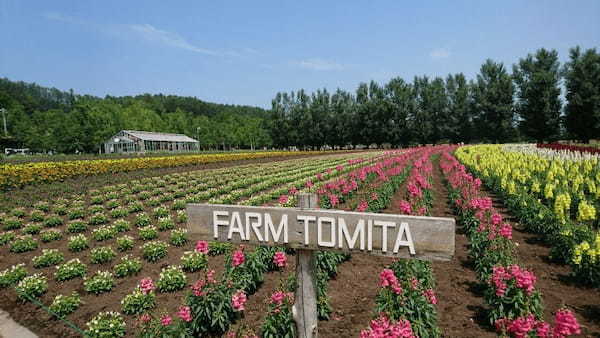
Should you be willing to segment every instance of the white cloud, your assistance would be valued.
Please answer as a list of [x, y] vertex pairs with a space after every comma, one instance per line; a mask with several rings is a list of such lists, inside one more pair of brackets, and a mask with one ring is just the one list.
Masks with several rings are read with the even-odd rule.
[[338, 71], [344, 69], [344, 66], [338, 63], [318, 58], [312, 58], [294, 62], [292, 63], [296, 65], [303, 68], [319, 71]]
[[433, 50], [432, 50], [429, 55], [430, 57], [431, 58], [435, 60], [440, 59], [444, 59], [450, 57], [451, 53], [448, 49], [444, 48], [437, 48]]
[[[120, 38], [140, 39], [165, 46], [176, 48], [211, 56], [222, 56], [237, 57], [242, 56], [238, 51], [220, 51], [201, 47], [190, 42], [179, 34], [158, 28], [150, 24], [99, 24], [83, 20], [82, 19], [61, 14], [56, 12], [47, 12], [42, 15], [49, 20], [84, 26], [94, 29], [106, 34]], [[248, 54], [254, 54], [258, 52], [250, 48], [243, 48], [242, 52]]]
[[159, 29], [149, 24], [132, 24], [127, 26], [133, 31], [139, 34], [145, 40], [173, 47], [187, 50], [203, 54], [215, 56], [227, 54], [230, 53], [222, 53], [194, 45], [178, 34], [171, 32]]

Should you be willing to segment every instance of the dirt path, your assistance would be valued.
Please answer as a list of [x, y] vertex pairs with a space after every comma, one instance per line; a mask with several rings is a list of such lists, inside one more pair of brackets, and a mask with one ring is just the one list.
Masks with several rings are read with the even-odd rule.
[[560, 265], [553, 263], [548, 259], [551, 248], [541, 242], [537, 235], [525, 232], [524, 227], [514, 220], [499, 197], [491, 192], [487, 192], [488, 196], [492, 198], [494, 207], [513, 225], [513, 240], [518, 244], [516, 252], [519, 264], [533, 271], [537, 278], [536, 286], [542, 293], [542, 298], [544, 306], [544, 314], [546, 321], [553, 322], [553, 313], [565, 305], [574, 311], [582, 329], [584, 335], [590, 337], [600, 337], [600, 291], [575, 284], [569, 276], [570, 270], [569, 266]]
[[[455, 258], [449, 262], [433, 262], [433, 268], [436, 284], [436, 292], [438, 300], [438, 323], [444, 337], [496, 337], [496, 334], [485, 326], [484, 301], [481, 291], [478, 287], [478, 283], [475, 272], [471, 267], [471, 263], [468, 257], [468, 240], [457, 223], [457, 231], [455, 239]], [[446, 217], [455, 217], [449, 204], [447, 190], [443, 180], [443, 175], [439, 166], [439, 159], [433, 162], [433, 207], [431, 211], [431, 216]]]

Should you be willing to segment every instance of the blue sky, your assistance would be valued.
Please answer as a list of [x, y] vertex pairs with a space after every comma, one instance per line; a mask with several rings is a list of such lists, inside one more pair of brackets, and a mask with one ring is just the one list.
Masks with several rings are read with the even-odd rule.
[[354, 91], [358, 84], [373, 79], [382, 83], [398, 75], [410, 81], [416, 75], [445, 76], [449, 73], [463, 72], [469, 78], [473, 78], [486, 58], [502, 61], [510, 67], [520, 58], [541, 47], [557, 49], [562, 61], [568, 60], [568, 48], [578, 45], [587, 48], [600, 47], [600, 1], [353, 1], [44, 1], [0, 0], [0, 76], [93, 95], [133, 95], [143, 93], [161, 93], [193, 96], [212, 102], [255, 105], [268, 108], [276, 92], [303, 88], [310, 91], [325, 87], [331, 91], [340, 88]]

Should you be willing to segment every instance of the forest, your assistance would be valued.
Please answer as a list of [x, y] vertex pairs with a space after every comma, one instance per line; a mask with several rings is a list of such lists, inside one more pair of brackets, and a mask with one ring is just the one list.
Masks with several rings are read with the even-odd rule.
[[600, 55], [597, 50], [575, 47], [570, 50], [568, 62], [561, 65], [556, 51], [543, 48], [518, 60], [512, 67], [487, 59], [474, 79], [468, 79], [461, 73], [440, 77], [416, 76], [411, 82], [398, 77], [381, 84], [374, 81], [360, 84], [354, 93], [339, 89], [331, 93], [326, 88], [310, 93], [304, 90], [276, 93], [270, 111], [255, 107], [209, 103], [196, 98], [160, 94], [101, 98], [0, 78], [0, 108], [6, 108], [7, 132], [1, 139], [3, 146], [25, 147], [37, 152], [72, 153], [76, 152], [97, 153], [101, 144], [112, 135], [123, 129], [182, 133], [200, 140], [202, 149], [219, 149], [269, 147], [284, 148], [293, 147], [308, 148], [374, 145], [404, 146], [418, 144], [533, 141], [539, 142], [570, 139], [586, 142], [600, 136]]

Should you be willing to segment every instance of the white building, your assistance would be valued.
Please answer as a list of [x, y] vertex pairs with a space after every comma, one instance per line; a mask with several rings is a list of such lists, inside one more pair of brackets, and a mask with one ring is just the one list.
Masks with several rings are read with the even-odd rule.
[[105, 153], [127, 153], [134, 152], [138, 153], [158, 151], [167, 152], [178, 152], [197, 151], [199, 148], [199, 141], [182, 134], [163, 133], [142, 131], [122, 130], [104, 143], [104, 147]]

